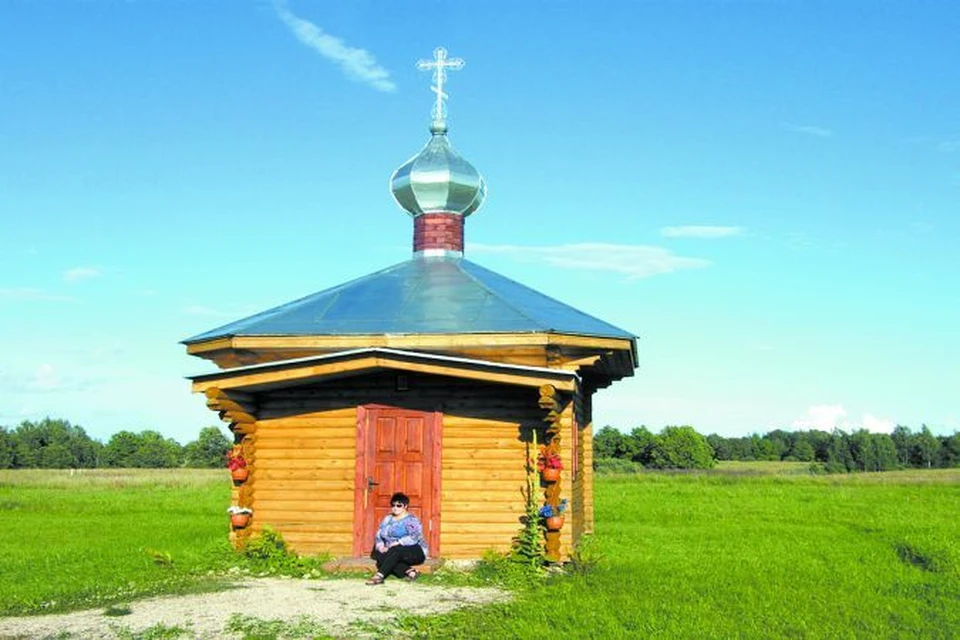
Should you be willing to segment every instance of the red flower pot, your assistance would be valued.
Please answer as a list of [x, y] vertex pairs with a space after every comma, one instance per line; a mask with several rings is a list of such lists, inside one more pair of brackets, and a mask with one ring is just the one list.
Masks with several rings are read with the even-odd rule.
[[237, 513], [230, 516], [232, 526], [235, 528], [245, 528], [249, 523], [250, 518], [250, 514], [242, 513]]
[[554, 468], [545, 468], [542, 472], [542, 477], [545, 482], [557, 482], [560, 478], [560, 469]]
[[553, 516], [546, 518], [546, 526], [548, 530], [552, 531], [556, 531], [561, 529], [563, 525], [564, 521], [564, 516], [560, 515], [558, 516]]
[[235, 482], [243, 482], [247, 480], [249, 473], [248, 469], [245, 467], [241, 467], [236, 469], [231, 470], [231, 474], [232, 478]]

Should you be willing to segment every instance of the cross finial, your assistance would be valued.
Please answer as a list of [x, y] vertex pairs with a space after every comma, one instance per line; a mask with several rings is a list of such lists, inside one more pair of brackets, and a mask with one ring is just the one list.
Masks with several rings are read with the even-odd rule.
[[421, 60], [417, 62], [417, 68], [421, 70], [434, 69], [433, 80], [436, 84], [430, 88], [436, 93], [436, 101], [432, 110], [433, 126], [445, 131], [446, 108], [444, 102], [448, 96], [443, 90], [443, 86], [446, 76], [446, 69], [459, 70], [465, 65], [465, 61], [459, 58], [448, 59], [446, 48], [439, 47], [434, 50], [434, 60]]

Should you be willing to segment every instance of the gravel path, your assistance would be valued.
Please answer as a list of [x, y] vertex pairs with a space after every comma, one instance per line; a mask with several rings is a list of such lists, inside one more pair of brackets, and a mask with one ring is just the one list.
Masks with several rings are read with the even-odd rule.
[[105, 616], [103, 609], [37, 616], [0, 618], [0, 638], [56, 638], [111, 639], [138, 633], [157, 625], [186, 628], [185, 638], [234, 638], [224, 628], [234, 613], [265, 620], [281, 620], [295, 624], [300, 618], [337, 637], [364, 637], [364, 625], [386, 626], [399, 612], [424, 615], [447, 612], [460, 607], [507, 600], [509, 593], [490, 588], [449, 587], [419, 583], [411, 584], [390, 578], [383, 586], [366, 586], [361, 579], [308, 580], [302, 579], [260, 578], [236, 581], [227, 591], [204, 594], [156, 597], [132, 602], [127, 605], [131, 613], [120, 616]]

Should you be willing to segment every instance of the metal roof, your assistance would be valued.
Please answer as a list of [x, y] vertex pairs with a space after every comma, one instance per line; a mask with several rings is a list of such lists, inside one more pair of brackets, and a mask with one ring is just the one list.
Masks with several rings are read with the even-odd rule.
[[183, 340], [187, 344], [231, 336], [276, 336], [476, 333], [556, 333], [634, 339], [632, 334], [462, 258], [436, 257], [419, 257]]

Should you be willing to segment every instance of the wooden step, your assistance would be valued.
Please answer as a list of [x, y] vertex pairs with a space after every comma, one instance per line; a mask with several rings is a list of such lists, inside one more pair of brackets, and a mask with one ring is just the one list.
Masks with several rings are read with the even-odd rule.
[[[372, 559], [347, 557], [343, 558], [332, 559], [323, 565], [324, 570], [330, 572], [356, 572], [373, 573], [376, 569], [376, 564]], [[419, 571], [425, 574], [432, 573], [442, 566], [444, 560], [437, 558], [428, 558], [424, 563], [415, 567]]]

